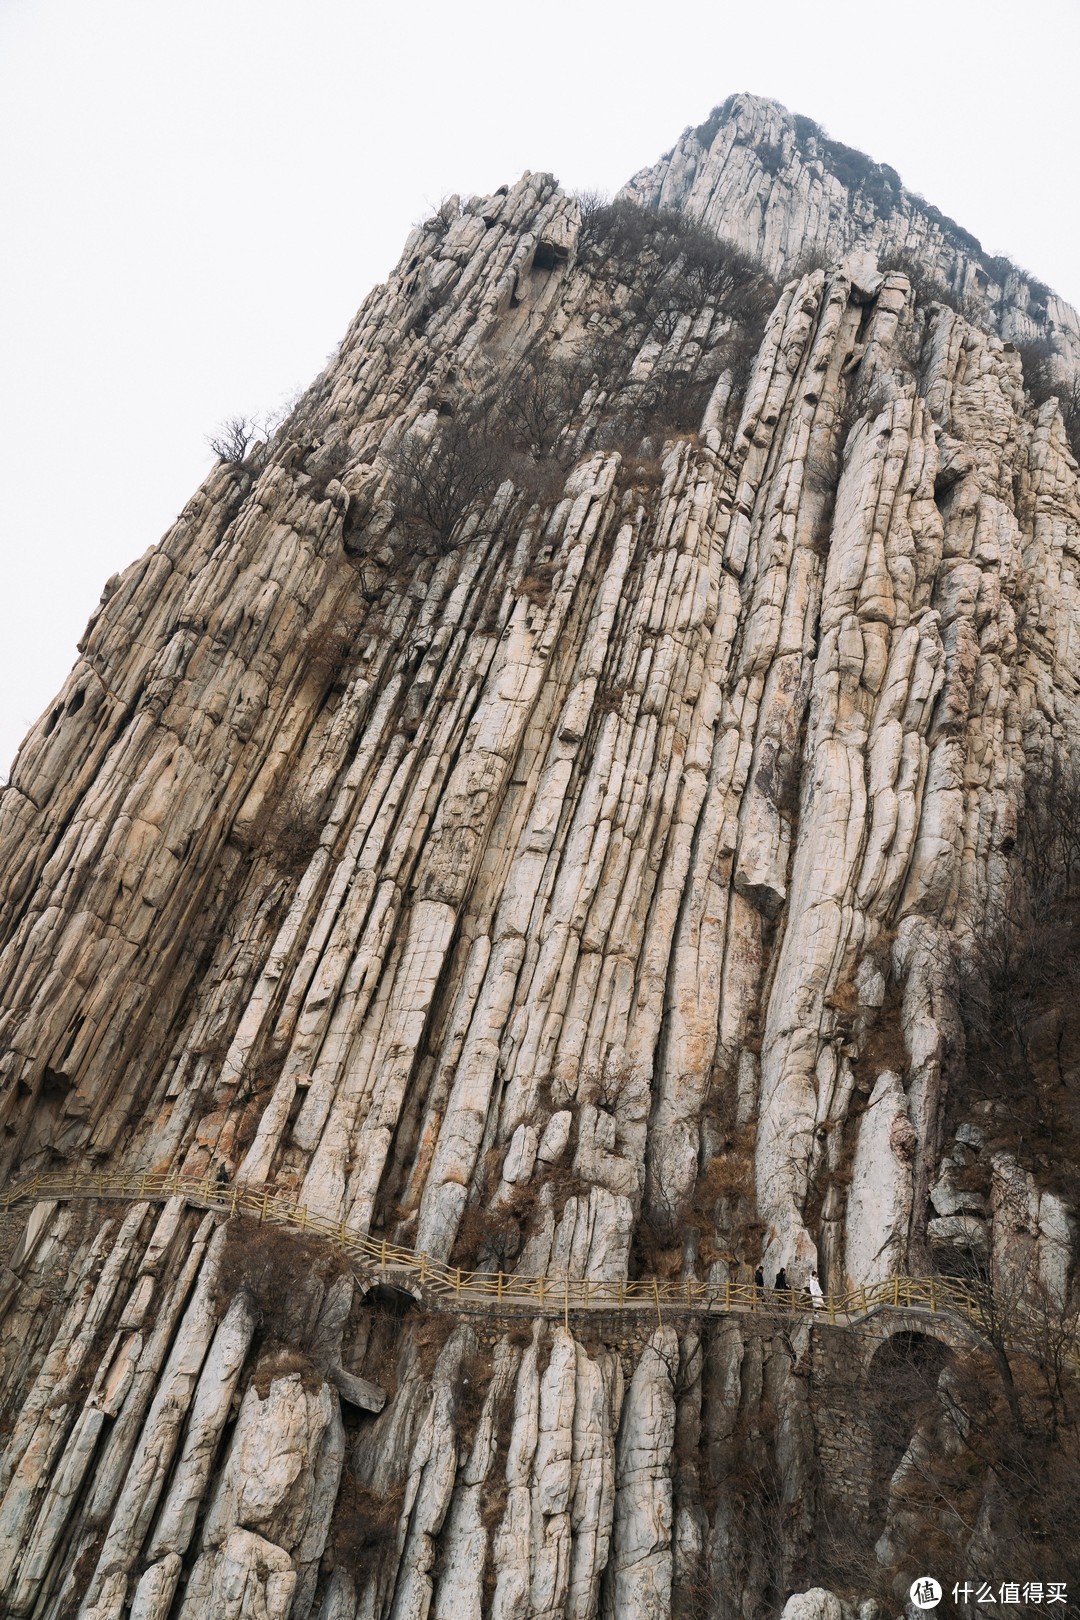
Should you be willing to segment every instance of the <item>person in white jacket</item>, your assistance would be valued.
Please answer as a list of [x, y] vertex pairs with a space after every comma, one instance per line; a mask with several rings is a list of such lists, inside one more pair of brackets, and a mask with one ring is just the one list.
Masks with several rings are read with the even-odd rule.
[[807, 1286], [814, 1309], [821, 1309], [824, 1304], [824, 1296], [817, 1273], [813, 1271], [810, 1275]]

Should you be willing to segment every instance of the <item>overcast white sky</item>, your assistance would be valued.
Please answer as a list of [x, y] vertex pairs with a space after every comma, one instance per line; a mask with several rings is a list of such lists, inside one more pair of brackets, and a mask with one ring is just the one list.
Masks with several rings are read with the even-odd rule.
[[1079, 0], [912, 0], [874, 7], [861, 0], [684, 1], [676, 6], [609, 0], [438, 0], [400, 5], [334, 0], [0, 0], [0, 377], [0, 778], [25, 731], [62, 683], [106, 577], [155, 543], [212, 464], [204, 437], [226, 415], [272, 407], [318, 372], [369, 287], [392, 268], [410, 226], [447, 192], [486, 192], [530, 169], [554, 171], [566, 187], [614, 190], [733, 90], [770, 95], [899, 171], [906, 184], [1080, 304], [1080, 220], [1075, 195]]

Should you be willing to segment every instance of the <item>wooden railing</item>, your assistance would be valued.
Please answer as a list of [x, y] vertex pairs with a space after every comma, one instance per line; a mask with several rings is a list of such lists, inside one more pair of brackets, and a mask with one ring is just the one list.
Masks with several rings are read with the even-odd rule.
[[[382, 1280], [418, 1292], [431, 1308], [517, 1312], [554, 1317], [582, 1311], [645, 1311], [701, 1314], [802, 1315], [840, 1326], [851, 1325], [881, 1310], [930, 1312], [954, 1319], [985, 1337], [994, 1321], [992, 1296], [952, 1279], [897, 1277], [849, 1292], [825, 1296], [817, 1307], [805, 1292], [758, 1287], [747, 1283], [648, 1279], [606, 1281], [558, 1276], [535, 1276], [459, 1268], [421, 1252], [364, 1234], [267, 1189], [175, 1174], [121, 1174], [41, 1174], [0, 1194], [0, 1213], [26, 1201], [85, 1199], [164, 1200], [179, 1198], [192, 1205], [255, 1218], [323, 1239], [345, 1253], [367, 1280]], [[1013, 1337], [1026, 1318], [1013, 1310], [1010, 1319]], [[1080, 1351], [1075, 1346], [1067, 1358], [1080, 1368]], [[1035, 1334], [1038, 1320], [1031, 1314], [1025, 1324]]]

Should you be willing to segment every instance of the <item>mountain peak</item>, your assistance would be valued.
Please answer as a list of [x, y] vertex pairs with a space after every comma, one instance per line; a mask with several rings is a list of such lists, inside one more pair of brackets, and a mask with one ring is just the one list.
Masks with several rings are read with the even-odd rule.
[[855, 248], [873, 251], [881, 260], [907, 259], [975, 311], [1004, 339], [1017, 345], [1046, 344], [1072, 375], [1080, 375], [1080, 317], [1044, 284], [1002, 256], [990, 256], [971, 232], [906, 187], [896, 169], [830, 137], [818, 123], [765, 97], [741, 91], [727, 97], [700, 125], [688, 127], [668, 154], [633, 177], [621, 194], [643, 206], [683, 212], [759, 259], [773, 276], [782, 280], [809, 262], [833, 263]]

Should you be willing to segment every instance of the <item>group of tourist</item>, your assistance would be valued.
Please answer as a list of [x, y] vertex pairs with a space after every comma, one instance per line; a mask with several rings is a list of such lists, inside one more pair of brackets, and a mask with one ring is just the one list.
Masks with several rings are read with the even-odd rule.
[[[795, 1291], [788, 1280], [785, 1267], [781, 1266], [776, 1275], [772, 1292], [780, 1297], [777, 1302], [789, 1307], [795, 1303]], [[814, 1309], [821, 1309], [824, 1304], [824, 1296], [816, 1270], [812, 1270], [803, 1290]], [[754, 1286], [758, 1298], [765, 1299], [765, 1282], [763, 1266], [758, 1265], [754, 1274]]]

